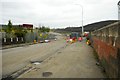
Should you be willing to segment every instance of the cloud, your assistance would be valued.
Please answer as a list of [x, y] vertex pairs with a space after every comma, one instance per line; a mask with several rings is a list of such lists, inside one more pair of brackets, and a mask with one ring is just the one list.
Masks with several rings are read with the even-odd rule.
[[83, 6], [84, 14], [83, 13], [84, 25], [85, 25], [89, 23], [95, 22], [103, 20], [113, 19], [117, 19], [117, 12], [118, 14], [117, 8], [117, 4], [118, 0], [98, 0], [100, 1], [94, 0], [1, 0], [2, 8], [2, 23], [7, 23], [8, 20], [11, 19], [13, 23], [18, 24], [26, 23], [39, 24], [43, 24], [47, 26], [54, 27], [64, 27], [71, 25], [76, 26], [80, 26], [81, 24], [81, 20], [82, 14], [81, 6], [74, 4], [79, 4]]

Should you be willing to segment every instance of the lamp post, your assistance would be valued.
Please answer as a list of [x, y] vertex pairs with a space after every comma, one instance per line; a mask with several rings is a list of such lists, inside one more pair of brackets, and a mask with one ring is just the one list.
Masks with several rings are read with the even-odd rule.
[[82, 11], [82, 35], [84, 32], [83, 21], [83, 6], [80, 4], [76, 4], [74, 5], [79, 5], [81, 7]]
[[118, 3], [118, 20], [120, 20], [120, 0]]

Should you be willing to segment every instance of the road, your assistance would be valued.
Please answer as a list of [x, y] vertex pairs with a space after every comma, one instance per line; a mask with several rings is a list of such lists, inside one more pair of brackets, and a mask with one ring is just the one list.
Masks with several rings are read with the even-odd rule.
[[4, 76], [9, 75], [14, 72], [24, 67], [28, 64], [30, 64], [30, 61], [39, 60], [43, 60], [47, 58], [49, 56], [53, 54], [58, 50], [65, 46], [66, 45], [64, 40], [60, 38], [63, 38], [58, 35], [57, 37], [58, 39], [57, 41], [53, 41], [49, 43], [44, 43], [32, 45], [21, 47], [13, 48], [2, 50], [2, 57], [3, 61], [2, 59], [3, 66], [2, 64], [3, 69], [3, 73], [2, 75]]
[[61, 77], [62, 78], [66, 77], [73, 78], [93, 78], [103, 78], [104, 76], [100, 69], [95, 63], [96, 63], [96, 61], [93, 55], [93, 49], [90, 47], [86, 45], [84, 41], [80, 43], [81, 42], [77, 42], [73, 44], [70, 44], [66, 43], [66, 42], [60, 34], [57, 34], [57, 38], [59, 38], [55, 41], [51, 41], [50, 43], [46, 43], [31, 45], [23, 47], [20, 47], [8, 49], [3, 50], [2, 54], [3, 62], [3, 66], [2, 64], [3, 70], [3, 76], [6, 76], [11, 74], [21, 69], [30, 64], [31, 64], [31, 61], [44, 61], [39, 65], [30, 65], [31, 67], [35, 67], [30, 70], [30, 71], [23, 74], [18, 77], [23, 78], [41, 78], [45, 76], [42, 76], [43, 72], [52, 72], [52, 76], [48, 76], [57, 78]]

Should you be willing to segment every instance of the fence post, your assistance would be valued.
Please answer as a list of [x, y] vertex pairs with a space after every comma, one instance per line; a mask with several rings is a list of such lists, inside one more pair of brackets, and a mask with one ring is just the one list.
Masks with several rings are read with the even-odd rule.
[[21, 41], [23, 42], [23, 37], [21, 37]]
[[11, 42], [13, 42], [13, 38], [11, 38]]
[[18, 37], [16, 37], [16, 41], [18, 42]]
[[6, 38], [4, 38], [4, 42], [6, 42]]

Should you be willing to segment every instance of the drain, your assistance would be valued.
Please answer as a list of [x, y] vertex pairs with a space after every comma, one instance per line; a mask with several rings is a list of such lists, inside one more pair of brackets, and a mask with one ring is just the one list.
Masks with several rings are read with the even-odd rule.
[[42, 63], [44, 61], [31, 61], [30, 60], [31, 64], [37, 65]]
[[44, 77], [48, 77], [52, 75], [52, 72], [43, 72], [42, 76]]

